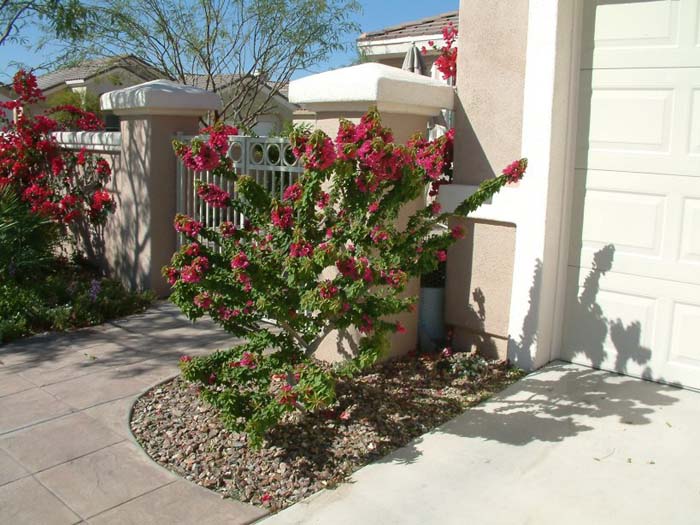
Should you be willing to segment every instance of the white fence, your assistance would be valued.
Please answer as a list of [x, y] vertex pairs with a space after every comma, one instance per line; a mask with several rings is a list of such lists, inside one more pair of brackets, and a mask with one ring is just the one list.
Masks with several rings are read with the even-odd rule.
[[[288, 139], [279, 137], [261, 137], [233, 136], [229, 139], [228, 157], [232, 159], [235, 170], [240, 175], [248, 175], [252, 177], [269, 192], [282, 198], [285, 189], [296, 181], [299, 173], [303, 172], [292, 152], [292, 148]], [[198, 197], [196, 193], [195, 180], [216, 184], [236, 198], [233, 182], [214, 175], [210, 171], [199, 172], [186, 168], [182, 162], [177, 163], [177, 213], [188, 215], [208, 227], [217, 227], [221, 222], [231, 221], [238, 227], [242, 226], [245, 219], [240, 213], [228, 208], [224, 209], [211, 207]], [[192, 141], [193, 136], [180, 136], [176, 138], [183, 142]], [[179, 236], [178, 245], [183, 241]]]

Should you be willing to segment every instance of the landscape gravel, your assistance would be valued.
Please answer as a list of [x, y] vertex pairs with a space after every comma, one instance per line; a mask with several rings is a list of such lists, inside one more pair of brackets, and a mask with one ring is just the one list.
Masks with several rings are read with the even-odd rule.
[[346, 479], [359, 468], [382, 457], [461, 413], [517, 380], [523, 373], [504, 362], [488, 362], [470, 354], [455, 354], [448, 357], [411, 357], [378, 365], [360, 375], [337, 383], [338, 403], [330, 410], [313, 414], [293, 413], [269, 433], [263, 446], [257, 450], [248, 446], [245, 434], [228, 431], [217, 417], [217, 412], [198, 397], [196, 385], [188, 384], [179, 377], [151, 389], [134, 404], [131, 423], [132, 431], [146, 452], [158, 463], [184, 477], [223, 496], [265, 507], [274, 512], [297, 502], [324, 488], [332, 487]]

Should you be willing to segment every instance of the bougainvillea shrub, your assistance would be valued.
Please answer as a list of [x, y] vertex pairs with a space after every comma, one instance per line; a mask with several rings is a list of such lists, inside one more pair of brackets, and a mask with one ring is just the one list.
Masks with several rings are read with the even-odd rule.
[[[107, 160], [88, 154], [84, 149], [77, 152], [62, 149], [51, 133], [64, 129], [64, 125], [51, 118], [51, 112], [59, 111], [72, 117], [71, 128], [86, 131], [101, 130], [101, 123], [94, 114], [66, 105], [54, 108], [44, 115], [32, 115], [27, 108], [44, 99], [33, 74], [20, 70], [13, 78], [13, 89], [18, 99], [0, 103], [0, 108], [16, 113], [17, 117], [13, 120], [6, 117], [4, 112], [0, 112], [0, 187], [11, 188], [33, 212], [63, 226], [68, 226], [80, 220], [94, 225], [103, 223], [116, 206], [105, 188], [112, 173]], [[63, 228], [65, 234], [69, 228]]]
[[[219, 410], [224, 421], [233, 429], [245, 429], [253, 443], [260, 441], [265, 431], [288, 411], [325, 409], [334, 403], [334, 383], [339, 374], [350, 374], [375, 362], [386, 351], [390, 334], [405, 330], [400, 323], [388, 321], [389, 316], [414, 309], [417, 298], [403, 295], [408, 280], [435, 269], [446, 257], [446, 249], [464, 234], [459, 227], [435, 235], [435, 224], [444, 222], [451, 214], [443, 213], [436, 201], [411, 214], [404, 228], [397, 227], [399, 212], [422, 196], [427, 184], [435, 195], [451, 167], [453, 132], [432, 142], [416, 136], [405, 145], [395, 143], [391, 131], [382, 126], [378, 112], [370, 110], [357, 125], [343, 120], [334, 140], [320, 131], [296, 130], [291, 137], [294, 153], [306, 168], [297, 181], [286, 189], [282, 198], [273, 196], [248, 176], [237, 176], [226, 157], [228, 128], [209, 128], [209, 135], [190, 144], [175, 143], [175, 149], [187, 166], [211, 170], [235, 182], [236, 194], [232, 195], [212, 183], [197, 182], [197, 195], [213, 207], [232, 208], [247, 217], [243, 226], [225, 222], [212, 229], [192, 218], [178, 215], [174, 226], [187, 240], [164, 272], [173, 287], [172, 299], [191, 320], [207, 315], [230, 332], [246, 339], [242, 345], [199, 358], [182, 357], [181, 368], [186, 379], [199, 383], [202, 395]], [[357, 356], [333, 368], [314, 361], [313, 354], [330, 331], [356, 326], [361, 335]], [[515, 162], [502, 175], [487, 182], [458, 208], [460, 216], [476, 208], [508, 182], [519, 179], [526, 167], [525, 159]]]

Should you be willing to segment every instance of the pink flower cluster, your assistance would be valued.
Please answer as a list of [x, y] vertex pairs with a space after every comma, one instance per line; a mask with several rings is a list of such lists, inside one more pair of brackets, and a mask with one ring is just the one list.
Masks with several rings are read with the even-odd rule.
[[176, 231], [184, 234], [190, 238], [194, 238], [198, 236], [201, 230], [204, 226], [203, 222], [196, 221], [193, 219], [184, 215], [178, 214], [175, 219], [174, 226]]
[[[454, 45], [458, 35], [458, 31], [450, 21], [447, 26], [443, 27], [442, 32], [443, 38], [445, 45], [441, 48], [436, 47], [434, 41], [428, 41], [428, 45], [434, 49], [440, 52], [440, 56], [435, 60], [435, 66], [442, 75], [445, 80], [451, 79], [456, 80], [456, 74], [457, 49]], [[427, 50], [424, 46], [421, 53], [427, 54]]]
[[108, 192], [104, 190], [97, 190], [92, 196], [90, 207], [90, 211], [91, 215], [97, 216], [103, 212], [103, 210], [108, 209], [111, 211], [114, 211], [114, 202]]
[[187, 147], [187, 149], [182, 155], [183, 162], [187, 168], [197, 171], [204, 171], [211, 170], [217, 166], [220, 161], [220, 157], [212, 146], [206, 143], [202, 143], [197, 146]]
[[212, 307], [213, 301], [211, 295], [207, 292], [202, 292], [194, 297], [194, 304], [198, 307], [207, 310]]
[[296, 201], [300, 199], [303, 191], [301, 185], [298, 183], [294, 183], [285, 189], [283, 196], [284, 200]]
[[224, 238], [229, 238], [233, 236], [236, 230], [235, 224], [230, 221], [223, 221], [219, 226], [219, 230], [221, 234]]
[[370, 233], [370, 237], [375, 244], [378, 244], [389, 239], [389, 235], [387, 232], [382, 230], [377, 224]]
[[308, 242], [304, 241], [300, 241], [291, 244], [290, 249], [290, 256], [296, 258], [305, 257], [309, 257], [313, 255], [314, 249], [312, 244]]
[[176, 152], [187, 168], [197, 171], [205, 171], [214, 169], [223, 161], [225, 161], [225, 156], [228, 149], [228, 136], [238, 134], [237, 128], [230, 126], [218, 123], [214, 125], [203, 129], [200, 132], [210, 135], [205, 143], [199, 139], [194, 139], [190, 145], [180, 143], [176, 143]]
[[322, 191], [321, 194], [320, 198], [317, 200], [316, 205], [319, 209], [324, 209], [329, 204], [330, 200], [330, 194], [327, 193]]
[[300, 135], [292, 137], [293, 154], [297, 157], [301, 157], [304, 162], [305, 168], [311, 170], [324, 170], [330, 167], [336, 161], [336, 151], [331, 139], [322, 134], [312, 134], [310, 135]]
[[368, 315], [363, 313], [362, 318], [362, 323], [358, 329], [361, 333], [366, 334], [370, 333], [374, 328], [373, 323], [373, 319]]
[[199, 255], [200, 255], [200, 246], [199, 244], [195, 242], [190, 244], [185, 247], [184, 248], [184, 254], [188, 256], [195, 257]]
[[428, 141], [421, 136], [412, 138], [408, 145], [415, 150], [415, 159], [417, 164], [422, 167], [426, 175], [426, 181], [437, 181], [444, 174], [446, 169], [451, 165], [453, 160], [454, 138], [455, 129], [451, 128], [446, 134], [432, 141]]
[[358, 258], [352, 257], [336, 260], [336, 267], [343, 276], [356, 280], [361, 279], [368, 283], [373, 281], [373, 273], [369, 264], [369, 260], [365, 257], [360, 257]]
[[327, 280], [322, 283], [319, 289], [320, 296], [324, 299], [331, 299], [337, 295], [339, 291], [338, 287], [333, 284], [332, 281]]
[[223, 155], [227, 152], [229, 143], [228, 138], [230, 136], [238, 135], [239, 131], [236, 127], [217, 122], [217, 123], [211, 126], [201, 129], [200, 133], [209, 135], [208, 143], [215, 151], [221, 155]]
[[517, 182], [522, 178], [526, 171], [528, 162], [526, 158], [522, 158], [522, 159], [514, 161], [505, 168], [502, 173], [509, 179], [509, 182], [513, 183]]
[[237, 269], [244, 270], [249, 267], [250, 263], [246, 254], [241, 251], [233, 257], [230, 264], [232, 269]]
[[254, 369], [257, 367], [255, 355], [249, 352], [244, 352], [241, 357], [241, 360], [233, 361], [228, 365], [232, 368], [245, 368]]
[[380, 274], [385, 283], [395, 288], [399, 287], [406, 282], [406, 273], [400, 270], [392, 269], [387, 272], [387, 271], [382, 270]]
[[278, 402], [283, 405], [293, 406], [297, 404], [298, 395], [293, 392], [293, 387], [288, 384], [284, 384], [281, 388], [282, 395], [280, 397]]
[[183, 266], [180, 272], [180, 277], [183, 282], [188, 283], [199, 283], [203, 275], [209, 267], [209, 262], [207, 257], [203, 256], [198, 256], [188, 265]]
[[238, 309], [232, 309], [224, 306], [220, 306], [218, 310], [218, 314], [221, 320], [228, 321], [241, 315], [241, 311]]
[[292, 227], [294, 222], [293, 217], [293, 208], [289, 206], [279, 206], [274, 208], [271, 212], [271, 220], [274, 225], [282, 229], [287, 229]]
[[360, 122], [356, 125], [348, 121], [341, 121], [336, 141], [337, 155], [343, 160], [356, 160], [358, 164], [358, 174], [354, 180], [359, 190], [365, 193], [374, 193], [384, 181], [398, 181], [403, 175], [403, 169], [411, 164], [411, 155], [409, 150], [403, 146], [393, 144], [393, 137], [390, 131], [382, 127], [377, 112], [370, 112], [361, 118]]
[[72, 129], [91, 131], [101, 128], [101, 122], [95, 115], [71, 106], [61, 106], [55, 109], [75, 118], [69, 124], [62, 124], [45, 115], [33, 116], [30, 111], [19, 111], [15, 119], [9, 121], [2, 109], [15, 110], [35, 104], [44, 99], [34, 74], [19, 70], [13, 79], [13, 88], [17, 95], [17, 100], [0, 101], [0, 186], [8, 186], [29, 205], [31, 211], [55, 222], [69, 224], [86, 217], [91, 224], [102, 224], [115, 208], [115, 202], [105, 189], [111, 170], [107, 161], [90, 156], [84, 149], [74, 153], [61, 148], [57, 141], [50, 133], [68, 126]]
[[208, 204], [215, 208], [225, 208], [229, 206], [231, 201], [230, 194], [218, 186], [211, 183], [200, 183], [197, 189], [198, 196]]

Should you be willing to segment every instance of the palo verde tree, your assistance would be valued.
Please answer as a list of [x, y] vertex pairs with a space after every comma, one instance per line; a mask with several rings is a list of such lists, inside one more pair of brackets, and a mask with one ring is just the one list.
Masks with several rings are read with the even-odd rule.
[[[390, 130], [382, 126], [377, 111], [370, 111], [357, 125], [343, 120], [334, 142], [321, 131], [295, 131], [291, 137], [295, 152], [306, 169], [295, 184], [288, 187], [280, 200], [247, 176], [237, 176], [225, 154], [232, 128], [218, 126], [205, 130], [209, 138], [174, 145], [185, 165], [194, 170], [208, 170], [235, 182], [236, 193], [231, 195], [213, 183], [197, 182], [197, 195], [212, 207], [238, 211], [248, 218], [242, 228], [226, 221], [214, 228], [185, 216], [176, 216], [175, 229], [188, 239], [164, 271], [173, 287], [172, 299], [191, 320], [207, 315], [234, 335], [246, 338], [242, 345], [204, 357], [181, 359], [184, 378], [199, 383], [203, 397], [220, 410], [224, 422], [232, 429], [245, 429], [254, 444], [287, 412], [294, 410], [318, 410], [334, 403], [336, 378], [341, 374], [351, 374], [375, 362], [387, 348], [390, 333], [405, 330], [399, 323], [387, 321], [389, 316], [413, 309], [417, 298], [403, 295], [407, 280], [433, 270], [446, 258], [446, 249], [464, 234], [459, 226], [435, 235], [435, 226], [453, 216], [467, 216], [506, 184], [520, 179], [526, 168], [525, 158], [509, 165], [501, 176], [488, 180], [452, 213], [443, 213], [437, 201], [421, 208], [410, 217], [405, 228], [397, 227], [398, 211], [422, 195], [427, 183], [436, 194], [452, 162], [452, 133], [430, 142], [417, 136], [406, 145], [395, 144]], [[357, 327], [362, 335], [357, 356], [335, 369], [320, 365], [312, 357], [324, 337], [334, 329]], [[273, 319], [278, 327], [273, 329], [262, 320]]]
[[42, 23], [48, 25], [48, 29], [57, 37], [72, 40], [82, 36], [91, 18], [89, 9], [79, 0], [45, 0], [41, 1], [19, 0], [0, 0], [0, 45], [10, 42], [25, 42], [22, 34], [25, 27], [30, 24]]
[[221, 94], [224, 102], [222, 110], [214, 115], [214, 120], [231, 120], [245, 127], [251, 126], [259, 115], [269, 112], [276, 96], [295, 72], [307, 69], [327, 59], [332, 53], [345, 48], [344, 38], [358, 30], [351, 16], [359, 10], [359, 3], [355, 0], [99, 0], [90, 4], [96, 17], [79, 45], [70, 45], [66, 57], [118, 55], [130, 54], [138, 57], [160, 70], [170, 79], [189, 85], [195, 85]]

